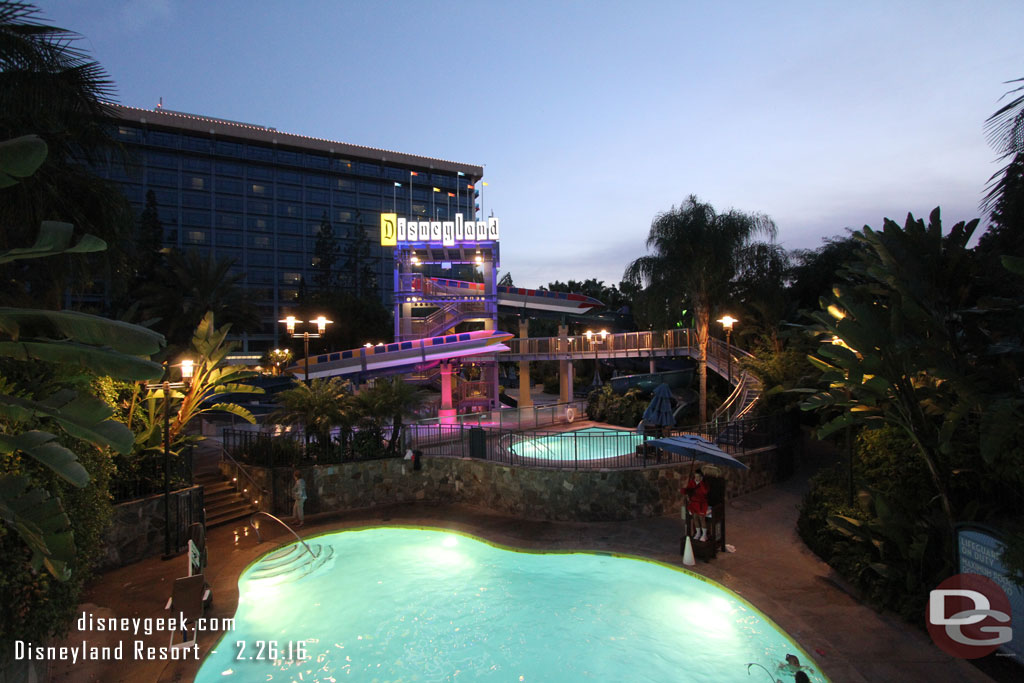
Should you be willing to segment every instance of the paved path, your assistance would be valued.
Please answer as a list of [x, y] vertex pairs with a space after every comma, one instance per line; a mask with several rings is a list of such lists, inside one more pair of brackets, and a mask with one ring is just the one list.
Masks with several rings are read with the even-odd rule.
[[[806, 485], [806, 477], [797, 478], [729, 502], [727, 539], [737, 550], [692, 568], [736, 592], [770, 617], [813, 657], [826, 675], [836, 682], [898, 681], [927, 683], [992, 680], [967, 663], [949, 657], [933, 646], [924, 632], [858, 603], [838, 586], [829, 567], [808, 551], [795, 533], [796, 509]], [[462, 530], [504, 544], [521, 547], [591, 549], [640, 555], [682, 566], [678, 552], [681, 527], [676, 516], [629, 522], [567, 523], [522, 520], [463, 505], [406, 505], [307, 519], [305, 533], [372, 524], [417, 524]], [[156, 557], [103, 575], [87, 592], [82, 610], [101, 616], [156, 617], [165, 614], [162, 609], [174, 578], [185, 574], [185, 556], [164, 563]], [[211, 530], [208, 575], [216, 600], [206, 616], [231, 616], [237, 606], [237, 576], [252, 560], [287, 539], [283, 530], [257, 546], [254, 534], [226, 527]], [[53, 681], [190, 681], [198, 667], [197, 663], [130, 662], [53, 667]], [[92, 644], [116, 643], [122, 637], [94, 633], [86, 635]], [[143, 639], [149, 644], [165, 645], [168, 637], [163, 632]], [[220, 634], [209, 634], [199, 640], [204, 654]], [[79, 643], [84, 635], [73, 631], [68, 638], [69, 644]]]

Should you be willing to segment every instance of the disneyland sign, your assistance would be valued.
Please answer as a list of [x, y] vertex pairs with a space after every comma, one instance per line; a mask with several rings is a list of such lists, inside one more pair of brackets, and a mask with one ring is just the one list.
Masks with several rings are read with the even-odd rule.
[[409, 220], [394, 213], [381, 213], [381, 246], [396, 246], [400, 244], [421, 243], [438, 243], [444, 246], [453, 246], [457, 244], [499, 240], [499, 219], [493, 216], [481, 221], [465, 221], [462, 213], [456, 214], [454, 221], [417, 221]]

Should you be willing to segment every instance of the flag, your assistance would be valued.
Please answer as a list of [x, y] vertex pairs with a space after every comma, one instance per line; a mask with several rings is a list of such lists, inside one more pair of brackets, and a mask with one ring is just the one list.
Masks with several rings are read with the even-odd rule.
[[488, 183], [486, 182], [482, 182], [483, 186], [488, 186]]
[[412, 176], [416, 176], [420, 175], [418, 173], [414, 171], [410, 171], [410, 175]]
[[460, 176], [464, 177], [466, 175], [462, 172], [457, 172], [457, 175]]
[[434, 192], [439, 192], [442, 190], [438, 189], [440, 188], [434, 187], [432, 188]]
[[474, 189], [474, 185], [472, 184], [467, 184], [467, 189]]
[[455, 193], [448, 192], [448, 197], [454, 197], [456, 196]]
[[397, 187], [402, 187], [402, 183], [396, 182], [394, 182], [394, 186]]

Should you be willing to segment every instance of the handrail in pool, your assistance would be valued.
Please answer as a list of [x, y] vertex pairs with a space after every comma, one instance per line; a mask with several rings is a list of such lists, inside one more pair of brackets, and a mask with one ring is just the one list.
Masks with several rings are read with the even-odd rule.
[[315, 560], [318, 557], [306, 543], [293, 529], [282, 520], [270, 513], [263, 511], [257, 511], [250, 517], [249, 524], [256, 533], [259, 544], [262, 540], [258, 526], [253, 523], [256, 516], [260, 515], [264, 515], [276, 521], [286, 528], [306, 549]]

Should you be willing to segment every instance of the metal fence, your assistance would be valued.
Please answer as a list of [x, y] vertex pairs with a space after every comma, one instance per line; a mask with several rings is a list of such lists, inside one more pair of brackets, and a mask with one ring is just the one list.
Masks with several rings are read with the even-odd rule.
[[[630, 430], [601, 429], [560, 432], [549, 430], [516, 431], [463, 424], [420, 424], [410, 431], [411, 447], [422, 451], [426, 456], [443, 457], [473, 457], [509, 465], [530, 467], [586, 469], [636, 468], [657, 465], [690, 462], [689, 456], [671, 454], [645, 444], [654, 436], [638, 434]], [[684, 429], [665, 430], [664, 435], [697, 434], [718, 445], [726, 452], [735, 456], [772, 446], [785, 446], [793, 442], [799, 434], [799, 425], [796, 416], [780, 414], [727, 422], [711, 423]]]
[[[443, 426], [461, 426], [503, 430], [516, 430], [531, 429], [551, 425], [569, 423], [577, 419], [586, 419], [587, 400], [564, 403], [541, 405], [528, 408], [495, 410], [456, 416], [452, 422], [446, 422]], [[427, 426], [440, 424], [440, 418], [431, 418], [414, 422], [410, 426]]]
[[[125, 474], [119, 474], [111, 478], [110, 487], [112, 503], [117, 504], [143, 498], [164, 492], [164, 454], [148, 453], [132, 465], [132, 469]], [[171, 455], [168, 459], [168, 472], [169, 490], [176, 491], [193, 485], [193, 461], [194, 447], [190, 446], [182, 450], [180, 455]]]

